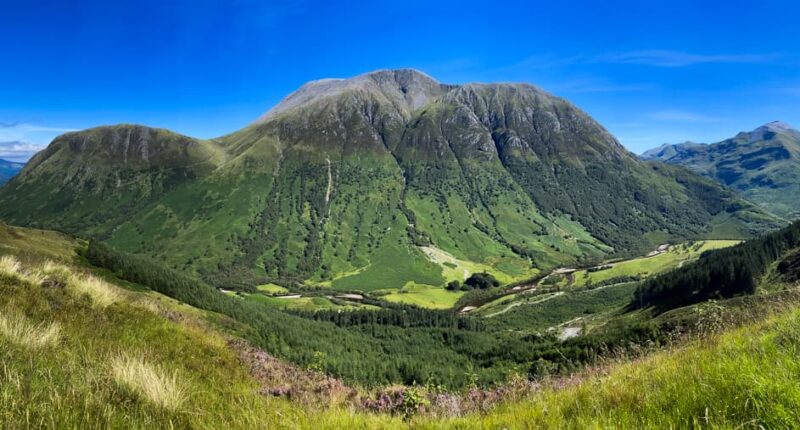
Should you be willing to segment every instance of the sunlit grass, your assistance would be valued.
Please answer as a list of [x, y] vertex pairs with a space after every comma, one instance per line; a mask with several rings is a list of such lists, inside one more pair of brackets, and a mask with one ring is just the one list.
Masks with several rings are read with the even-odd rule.
[[28, 319], [21, 315], [11, 313], [7, 314], [0, 314], [0, 336], [17, 345], [28, 348], [36, 349], [57, 344], [61, 336], [60, 327], [57, 323], [47, 324], [33, 324]]
[[90, 275], [72, 275], [69, 279], [69, 287], [80, 294], [85, 294], [89, 296], [94, 304], [100, 307], [106, 307], [118, 302], [122, 299], [122, 293], [115, 287], [97, 278]]
[[166, 409], [178, 410], [188, 397], [188, 391], [182, 384], [176, 372], [168, 372], [157, 366], [148, 363], [139, 357], [127, 355], [120, 355], [112, 358], [111, 367], [113, 377], [116, 383], [143, 399]]
[[459, 419], [440, 421], [423, 418], [416, 423], [418, 428], [563, 428], [567, 429], [604, 428], [644, 429], [677, 428], [798, 428], [800, 424], [800, 361], [796, 360], [800, 346], [800, 312], [794, 310], [766, 321], [693, 342], [689, 345], [595, 371], [589, 371], [566, 384], [555, 383], [519, 401], [511, 401], [484, 415], [472, 415]]
[[41, 273], [45, 276], [49, 278], [54, 278], [64, 282], [68, 281], [73, 272], [66, 266], [49, 260], [42, 265], [41, 269]]
[[34, 285], [39, 284], [43, 281], [43, 277], [39, 272], [25, 269], [21, 263], [14, 256], [4, 256], [0, 258], [0, 276]]

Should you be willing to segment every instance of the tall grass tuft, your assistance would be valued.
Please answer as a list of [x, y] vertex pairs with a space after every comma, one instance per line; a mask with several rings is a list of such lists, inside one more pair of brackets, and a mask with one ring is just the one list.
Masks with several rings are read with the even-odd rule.
[[0, 276], [27, 283], [36, 285], [40, 284], [45, 278], [39, 273], [25, 270], [20, 262], [14, 256], [4, 256], [0, 258]]
[[89, 275], [72, 275], [69, 279], [69, 286], [77, 292], [82, 294], [86, 294], [91, 298], [93, 303], [99, 307], [104, 308], [121, 300], [123, 295], [117, 288], [99, 279]]
[[6, 338], [13, 343], [25, 347], [35, 349], [47, 346], [55, 345], [60, 340], [60, 327], [57, 323], [47, 324], [34, 324], [27, 320], [24, 316], [16, 314], [0, 314], [0, 335]]
[[176, 372], [168, 373], [164, 370], [148, 363], [138, 357], [123, 354], [112, 359], [112, 372], [115, 382], [147, 401], [169, 410], [177, 410], [188, 399], [187, 390], [180, 382]]
[[41, 273], [47, 277], [52, 278], [58, 279], [60, 281], [67, 282], [72, 274], [72, 272], [67, 266], [48, 260], [42, 265], [41, 269]]

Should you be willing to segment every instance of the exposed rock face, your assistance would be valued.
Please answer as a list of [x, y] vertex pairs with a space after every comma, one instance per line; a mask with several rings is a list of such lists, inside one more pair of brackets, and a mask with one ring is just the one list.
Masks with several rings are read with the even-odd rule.
[[348, 79], [316, 81], [305, 85], [245, 129], [209, 142], [136, 126], [105, 127], [60, 136], [0, 193], [0, 216], [17, 224], [49, 226], [98, 236], [125, 250], [154, 255], [222, 285], [304, 281], [330, 282], [333, 287], [364, 290], [404, 286], [408, 282], [441, 286], [443, 267], [429, 260], [416, 246], [431, 245], [457, 258], [484, 264], [506, 280], [530, 277], [536, 270], [557, 267], [619, 251], [635, 252], [655, 246], [648, 236], [694, 237], [709, 231], [718, 214], [744, 235], [773, 224], [769, 217], [752, 216], [754, 209], [713, 183], [678, 168], [644, 163], [624, 149], [602, 126], [569, 102], [528, 84], [442, 84], [416, 70], [381, 70]]
[[287, 97], [257, 120], [256, 123], [263, 123], [301, 107], [322, 103], [330, 103], [347, 94], [357, 97], [370, 95], [376, 97], [382, 102], [387, 103], [396, 108], [398, 112], [407, 114], [425, 105], [433, 98], [439, 96], [446, 90], [447, 86], [440, 84], [432, 78], [420, 72], [410, 69], [384, 70], [364, 74], [350, 79], [326, 79], [309, 82]]
[[714, 144], [688, 144], [668, 145], [643, 153], [642, 158], [648, 160], [657, 160], [686, 167], [697, 173], [714, 179], [741, 192], [745, 197], [778, 215], [790, 218], [800, 215], [800, 199], [796, 198], [800, 193], [800, 133], [784, 122], [776, 121], [764, 125], [749, 132], [741, 132], [734, 137]]

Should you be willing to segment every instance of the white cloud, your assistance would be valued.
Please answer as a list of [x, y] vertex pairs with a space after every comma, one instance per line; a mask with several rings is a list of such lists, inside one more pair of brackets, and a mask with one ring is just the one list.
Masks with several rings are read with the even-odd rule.
[[620, 53], [613, 53], [600, 56], [596, 58], [599, 61], [623, 64], [636, 64], [653, 66], [658, 67], [684, 67], [698, 64], [719, 63], [762, 63], [776, 59], [779, 55], [774, 53], [766, 54], [695, 54], [677, 51], [661, 50], [645, 50]]
[[37, 137], [42, 136], [52, 136], [50, 139], [56, 135], [76, 130], [72, 129], [59, 127], [54, 127], [23, 123], [19, 122], [13, 122], [11, 123], [0, 123], [0, 141], [25, 140], [41, 143]]
[[36, 153], [45, 148], [45, 146], [22, 141], [12, 141], [8, 142], [0, 142], [0, 159], [5, 159], [11, 161], [15, 161], [24, 162], [28, 160]]
[[12, 161], [26, 161], [36, 153], [44, 148], [57, 136], [63, 133], [73, 131], [73, 129], [32, 124], [17, 122], [0, 122], [0, 158], [6, 159]]

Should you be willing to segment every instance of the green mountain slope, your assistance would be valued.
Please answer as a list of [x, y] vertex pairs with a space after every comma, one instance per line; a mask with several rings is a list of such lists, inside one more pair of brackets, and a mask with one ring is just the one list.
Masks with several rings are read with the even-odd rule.
[[[393, 408], [373, 410], [365, 400], [376, 394], [362, 387], [348, 387], [322, 374], [282, 363], [234, 338], [234, 333], [248, 333], [248, 328], [232, 318], [194, 308], [90, 266], [75, 253], [86, 244], [55, 232], [0, 226], [0, 423], [9, 428], [309, 428], [677, 428], [688, 427], [741, 428], [756, 424], [765, 428], [796, 428], [800, 423], [795, 407], [800, 396], [796, 351], [800, 338], [799, 296], [797, 290], [797, 247], [785, 255], [761, 281], [761, 294], [674, 310], [657, 318], [670, 326], [685, 324], [696, 337], [651, 354], [602, 362], [566, 379], [557, 377], [534, 381], [515, 378], [502, 387], [451, 393], [439, 391], [435, 386], [382, 392], [386, 403], [401, 399]], [[554, 357], [572, 351], [571, 343], [551, 351]], [[413, 416], [402, 419], [402, 410]]]
[[800, 215], [800, 201], [797, 197], [800, 193], [800, 132], [781, 122], [776, 121], [765, 125], [750, 132], [743, 132], [732, 138], [709, 145], [690, 143], [667, 145], [645, 152], [641, 158], [648, 160], [656, 160], [686, 167], [699, 174], [712, 178], [738, 191], [749, 200], [780, 216], [794, 218]]
[[0, 186], [6, 182], [18, 173], [24, 167], [24, 163], [18, 163], [0, 159]]
[[199, 274], [216, 284], [246, 288], [271, 281], [287, 285], [304, 282], [344, 289], [374, 290], [417, 285], [441, 286], [449, 279], [469, 276], [427, 257], [419, 246], [428, 246], [489, 270], [505, 281], [523, 279], [554, 267], [599, 259], [608, 254], [637, 252], [668, 239], [707, 236], [743, 237], [776, 225], [778, 221], [743, 202], [718, 185], [675, 167], [645, 164], [624, 149], [607, 131], [576, 107], [533, 86], [522, 84], [490, 84], [444, 85], [414, 70], [378, 71], [346, 80], [324, 80], [306, 84], [247, 128], [208, 142], [139, 126], [104, 127], [60, 136], [0, 192], [0, 217], [15, 224], [54, 228], [99, 238], [122, 250], [158, 257], [178, 269]]

